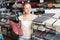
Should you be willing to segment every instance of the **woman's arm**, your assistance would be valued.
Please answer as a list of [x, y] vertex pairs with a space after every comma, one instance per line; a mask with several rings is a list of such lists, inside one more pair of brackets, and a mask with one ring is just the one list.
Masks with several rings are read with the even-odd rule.
[[14, 28], [14, 30], [15, 34], [19, 35], [19, 28], [21, 27], [21, 23], [20, 19], [17, 25], [15, 30]]
[[18, 23], [21, 28], [21, 21], [20, 19]]
[[19, 20], [18, 31], [18, 35], [22, 36], [23, 34], [23, 32], [21, 28], [21, 20]]

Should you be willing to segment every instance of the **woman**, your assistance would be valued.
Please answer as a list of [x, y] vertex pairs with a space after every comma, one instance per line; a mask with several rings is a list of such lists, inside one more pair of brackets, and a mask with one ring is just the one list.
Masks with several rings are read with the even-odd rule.
[[29, 3], [25, 3], [23, 7], [24, 8], [24, 12], [23, 15], [19, 16], [19, 24], [21, 24], [21, 28], [23, 32], [23, 36], [19, 36], [19, 40], [31, 40], [31, 35], [33, 31], [32, 28], [32, 19], [33, 21], [36, 17], [37, 19], [37, 15], [31, 14], [31, 5]]

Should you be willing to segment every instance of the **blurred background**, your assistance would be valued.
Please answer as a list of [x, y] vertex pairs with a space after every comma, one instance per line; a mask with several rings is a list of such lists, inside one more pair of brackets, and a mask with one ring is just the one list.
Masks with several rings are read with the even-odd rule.
[[10, 19], [11, 20], [16, 23], [18, 23], [18, 16], [22, 15], [23, 13], [23, 4], [26, 2], [30, 3], [32, 8], [31, 13], [37, 15], [41, 15], [41, 18], [36, 18], [38, 19], [33, 20], [34, 26], [33, 24], [33, 29], [32, 40], [60, 40], [60, 0], [0, 0], [0, 40], [18, 40], [18, 35], [15, 34], [14, 31], [11, 30], [13, 30], [10, 24], [9, 23]]

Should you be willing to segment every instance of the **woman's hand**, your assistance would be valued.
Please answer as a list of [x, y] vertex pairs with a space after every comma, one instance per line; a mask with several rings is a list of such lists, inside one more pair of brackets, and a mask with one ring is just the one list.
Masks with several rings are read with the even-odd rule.
[[41, 17], [40, 13], [38, 16], [39, 17]]

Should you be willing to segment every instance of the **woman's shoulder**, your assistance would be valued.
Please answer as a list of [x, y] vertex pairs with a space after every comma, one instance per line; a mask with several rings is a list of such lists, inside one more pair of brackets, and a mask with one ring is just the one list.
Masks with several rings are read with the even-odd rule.
[[34, 17], [41, 17], [43, 15], [38, 14], [40, 15], [37, 15], [33, 14]]
[[20, 15], [19, 18], [20, 18], [24, 15]]
[[20, 20], [21, 20], [23, 16], [24, 15], [22, 15], [17, 18]]
[[38, 15], [33, 14], [32, 13], [33, 17], [38, 17]]
[[38, 16], [34, 14], [32, 14], [33, 18], [32, 16], [33, 20], [37, 18]]

